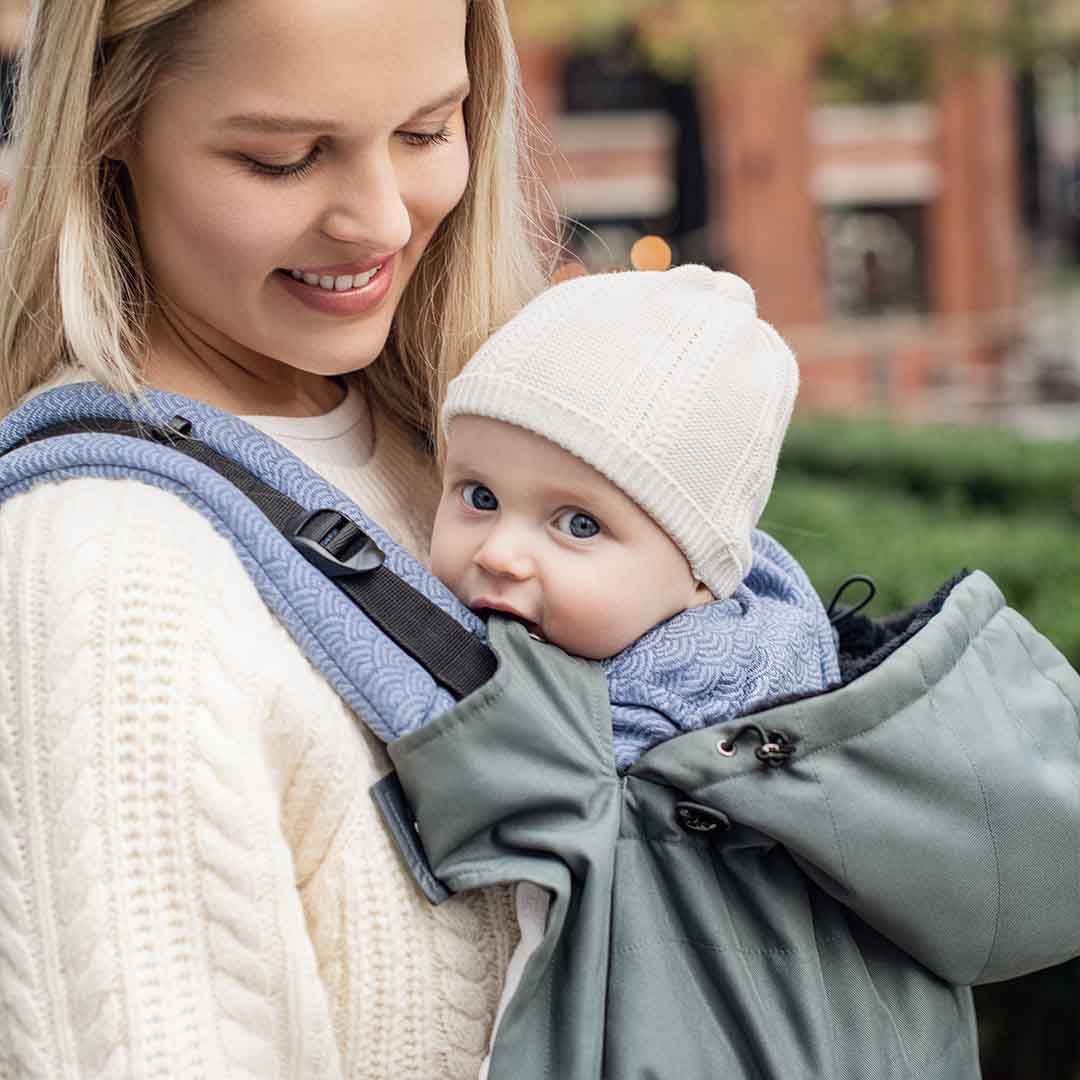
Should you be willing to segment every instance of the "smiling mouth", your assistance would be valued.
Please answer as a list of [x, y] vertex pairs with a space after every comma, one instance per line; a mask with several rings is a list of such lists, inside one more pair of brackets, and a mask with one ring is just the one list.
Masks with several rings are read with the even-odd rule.
[[385, 262], [363, 273], [340, 275], [305, 273], [299, 270], [281, 268], [277, 272], [289, 276], [298, 282], [329, 293], [350, 291], [366, 287], [382, 271], [386, 264]]

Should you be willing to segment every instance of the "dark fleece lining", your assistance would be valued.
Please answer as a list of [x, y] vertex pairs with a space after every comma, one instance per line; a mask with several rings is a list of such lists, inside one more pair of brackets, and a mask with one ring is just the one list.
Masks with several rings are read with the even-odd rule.
[[927, 602], [876, 620], [857, 614], [843, 620], [837, 627], [839, 638], [839, 661], [842, 683], [846, 685], [880, 664], [924, 627], [941, 609], [951, 592], [971, 571], [964, 570], [947, 581]]

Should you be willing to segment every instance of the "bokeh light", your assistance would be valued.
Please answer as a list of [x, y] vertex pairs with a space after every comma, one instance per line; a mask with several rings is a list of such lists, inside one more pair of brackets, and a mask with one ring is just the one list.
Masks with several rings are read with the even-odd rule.
[[631, 249], [630, 256], [631, 263], [635, 270], [644, 271], [663, 271], [670, 268], [672, 261], [672, 254], [670, 246], [662, 237], [654, 235], [646, 235], [636, 241]]

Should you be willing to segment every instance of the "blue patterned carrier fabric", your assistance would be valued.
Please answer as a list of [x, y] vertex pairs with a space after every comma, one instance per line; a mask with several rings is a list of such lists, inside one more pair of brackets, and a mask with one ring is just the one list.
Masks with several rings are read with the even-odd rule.
[[801, 566], [778, 542], [759, 529], [752, 537], [753, 559], [751, 572], [731, 598], [684, 612], [653, 629], [618, 656], [604, 661], [613, 711], [615, 759], [619, 769], [628, 769], [645, 751], [678, 734], [729, 720], [778, 698], [824, 690], [840, 682], [835, 636], [822, 603]]
[[[91, 433], [44, 440], [0, 457], [0, 503], [40, 482], [92, 476], [135, 479], [172, 492], [202, 514], [233, 547], [265, 601], [342, 698], [381, 740], [389, 742], [416, 730], [454, 705], [453, 697], [302, 556], [234, 486], [211, 469], [165, 446], [120, 435]], [[762, 532], [754, 536], [753, 572], [732, 599], [678, 615], [605, 664], [611, 690], [617, 763], [627, 768], [648, 748], [680, 732], [734, 717], [762, 702], [781, 695], [821, 689], [838, 680], [835, 647], [826, 615], [804, 572], [782, 547]], [[385, 552], [385, 566], [484, 641], [486, 625], [358, 507], [287, 450], [244, 421], [199, 402], [165, 392], [149, 391], [137, 408], [96, 384], [80, 383], [48, 390], [12, 412], [0, 426], [0, 453], [17, 446], [28, 434], [54, 424], [91, 416], [135, 420], [159, 427], [178, 414], [192, 422], [192, 435], [308, 509], [335, 509], [358, 523]]]

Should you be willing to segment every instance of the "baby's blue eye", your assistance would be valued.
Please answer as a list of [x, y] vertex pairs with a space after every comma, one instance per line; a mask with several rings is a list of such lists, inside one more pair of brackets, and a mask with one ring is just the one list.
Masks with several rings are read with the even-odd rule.
[[563, 512], [557, 520], [557, 527], [577, 539], [587, 539], [596, 536], [601, 530], [599, 523], [590, 515], [580, 510], [569, 510]]
[[480, 511], [495, 511], [498, 507], [497, 498], [491, 490], [482, 484], [471, 483], [463, 486], [462, 497], [467, 506]]

